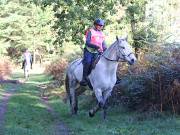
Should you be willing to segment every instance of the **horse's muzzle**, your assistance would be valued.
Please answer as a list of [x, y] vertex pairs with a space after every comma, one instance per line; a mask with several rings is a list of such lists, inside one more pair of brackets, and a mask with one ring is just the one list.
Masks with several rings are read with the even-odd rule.
[[136, 60], [135, 59], [131, 59], [129, 62], [130, 65], [133, 65], [134, 64]]

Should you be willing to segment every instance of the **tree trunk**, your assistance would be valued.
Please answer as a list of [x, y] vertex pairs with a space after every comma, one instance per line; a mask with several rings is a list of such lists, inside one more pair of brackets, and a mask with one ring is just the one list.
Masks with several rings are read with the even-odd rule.
[[130, 20], [131, 24], [131, 28], [133, 41], [133, 45], [135, 48], [135, 55], [138, 60], [139, 47], [138, 49], [136, 45], [135, 33], [136, 29], [135, 28], [135, 23], [136, 23], [134, 18], [134, 14], [131, 14], [131, 22]]
[[36, 58], [35, 51], [34, 49], [33, 56], [33, 61], [34, 59], [33, 63], [36, 64]]

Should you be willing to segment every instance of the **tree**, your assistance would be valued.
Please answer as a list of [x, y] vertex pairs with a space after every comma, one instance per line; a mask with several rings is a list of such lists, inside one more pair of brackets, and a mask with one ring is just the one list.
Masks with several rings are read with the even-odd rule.
[[132, 37], [133, 41], [133, 45], [135, 48], [135, 52], [137, 59], [138, 57], [138, 53], [140, 48], [143, 48], [144, 44], [144, 43], [141, 42], [145, 39], [146, 35], [143, 35], [146, 33], [143, 26], [143, 22], [145, 22], [145, 14], [146, 8], [145, 8], [147, 3], [146, 0], [132, 0], [130, 1], [129, 1], [122, 4], [126, 4], [127, 8], [126, 10], [127, 12], [127, 20], [129, 20], [131, 27]]
[[13, 0], [11, 1], [7, 1], [0, 5], [0, 13], [1, 17], [0, 22], [0, 27], [1, 31], [0, 36], [0, 41], [2, 45], [6, 48], [10, 48], [7, 50], [10, 56], [15, 59], [19, 59], [20, 56], [24, 48], [29, 48], [32, 52], [36, 49], [40, 49], [45, 48], [46, 51], [49, 50], [53, 42], [54, 35], [52, 29], [51, 31], [51, 27], [53, 24], [54, 18], [52, 8], [52, 6], [47, 6], [47, 7], [43, 9], [39, 6], [37, 6], [29, 1], [29, 0], [24, 1], [18, 0]]
[[[64, 41], [65, 42], [68, 41], [72, 41], [76, 44], [80, 44], [79, 45], [83, 44], [83, 39], [85, 30], [89, 27], [92, 26], [93, 21], [97, 18], [101, 18], [106, 19], [106, 13], [109, 12], [113, 12], [113, 5], [116, 0], [91, 0], [76, 0], [62, 1], [58, 0], [54, 1], [50, 0], [45, 0], [47, 1], [44, 1], [43, 5], [53, 4], [55, 13], [55, 15], [57, 19], [55, 22], [54, 28], [57, 32], [57, 37], [55, 41], [55, 43], [62, 45]], [[106, 24], [108, 24], [108, 19]]]

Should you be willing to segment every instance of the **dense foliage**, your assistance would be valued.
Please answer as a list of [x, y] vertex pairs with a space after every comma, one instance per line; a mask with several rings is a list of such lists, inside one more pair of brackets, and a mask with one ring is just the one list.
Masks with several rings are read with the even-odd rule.
[[53, 31], [51, 31], [51, 27], [53, 23], [53, 18], [52, 7], [48, 6], [44, 10], [29, 1], [20, 1], [13, 0], [9, 1], [5, 1], [0, 4], [0, 30], [1, 28], [0, 37], [0, 43], [1, 45], [0, 50], [1, 54], [5, 54], [9, 56], [13, 59], [18, 61], [23, 51], [26, 47], [27, 48], [33, 52], [38, 49], [39, 50], [43, 50], [44, 48], [49, 51], [53, 41]]
[[152, 111], [161, 111], [169, 110], [175, 113], [180, 113], [180, 105], [179, 107], [180, 99], [180, 61], [179, 54], [180, 48], [173, 49], [170, 51], [165, 50], [169, 47], [164, 48], [154, 49], [158, 52], [152, 54], [150, 53], [145, 54], [143, 58], [139, 64], [133, 66], [129, 69], [131, 72], [126, 71], [123, 75], [121, 71], [123, 68], [119, 68], [121, 75], [122, 79], [122, 83], [114, 88], [114, 92], [112, 97], [113, 103], [117, 104], [122, 103], [126, 105], [130, 108], [145, 111], [149, 110]]

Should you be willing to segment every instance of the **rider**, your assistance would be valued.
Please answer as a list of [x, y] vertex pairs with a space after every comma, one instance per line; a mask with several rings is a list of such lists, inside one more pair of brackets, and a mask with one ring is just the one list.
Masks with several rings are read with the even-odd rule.
[[84, 50], [83, 61], [83, 75], [82, 79], [80, 83], [81, 85], [86, 86], [87, 84], [87, 77], [90, 71], [91, 65], [96, 58], [97, 58], [98, 54], [100, 54], [106, 50], [105, 36], [102, 31], [104, 24], [105, 26], [105, 21], [99, 18], [94, 21], [94, 27], [89, 29], [86, 33], [86, 41]]
[[23, 57], [22, 69], [23, 69], [25, 64], [26, 60], [29, 61], [30, 59], [31, 67], [32, 70], [32, 58], [31, 54], [27, 48], [25, 51], [26, 52], [24, 52], [22, 57]]

